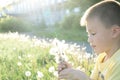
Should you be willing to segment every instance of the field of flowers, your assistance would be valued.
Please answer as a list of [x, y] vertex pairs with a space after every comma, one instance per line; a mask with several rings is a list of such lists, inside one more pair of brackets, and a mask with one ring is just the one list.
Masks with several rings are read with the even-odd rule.
[[86, 52], [85, 47], [80, 46], [75, 43], [68, 43], [64, 41], [66, 40], [61, 40], [61, 41], [55, 38], [56, 39], [39, 39], [34, 36], [33, 38], [29, 37], [29, 36], [17, 33], [8, 33], [4, 34], [0, 34], [0, 80], [57, 80], [58, 78], [57, 69], [57, 65], [61, 59], [69, 62], [73, 65], [74, 68], [79, 69], [85, 72], [86, 72], [89, 76], [94, 65], [95, 56], [90, 54]]

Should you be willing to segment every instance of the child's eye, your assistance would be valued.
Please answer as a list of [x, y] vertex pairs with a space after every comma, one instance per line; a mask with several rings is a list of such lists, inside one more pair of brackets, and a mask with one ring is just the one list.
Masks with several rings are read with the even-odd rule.
[[91, 35], [95, 35], [97, 33], [91, 33]]
[[96, 35], [96, 33], [95, 32], [91, 33], [93, 32], [89, 33], [88, 32], [88, 37]]

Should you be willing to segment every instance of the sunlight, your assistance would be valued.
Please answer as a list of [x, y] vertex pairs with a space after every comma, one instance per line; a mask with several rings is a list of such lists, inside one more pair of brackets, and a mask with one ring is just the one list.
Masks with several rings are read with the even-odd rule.
[[0, 0], [0, 7], [3, 7], [11, 3], [12, 3], [13, 0]]
[[0, 6], [1, 8], [7, 6], [7, 5], [13, 3], [11, 2], [16, 2], [20, 0], [0, 0]]
[[47, 5], [48, 0], [26, 0], [23, 2], [27, 5], [28, 4], [29, 5], [34, 9], [38, 7], [43, 7]]
[[0, 8], [7, 6], [7, 5], [13, 3], [11, 2], [21, 1], [26, 2], [24, 3], [30, 4], [30, 5], [35, 7], [39, 6], [44, 7], [49, 5], [49, 3], [52, 4], [56, 3], [53, 1], [55, 0], [51, 0], [51, 2], [48, 0], [0, 0]]
[[[39, 5], [43, 7], [44, 6], [48, 5], [48, 1], [50, 0], [28, 0], [28, 2], [32, 4], [37, 3], [38, 4], [39, 2]], [[34, 6], [36, 6], [35, 4]]]

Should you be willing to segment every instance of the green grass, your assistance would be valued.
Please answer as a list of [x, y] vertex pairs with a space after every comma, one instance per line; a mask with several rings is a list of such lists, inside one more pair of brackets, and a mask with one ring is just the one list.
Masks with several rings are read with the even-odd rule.
[[[40, 80], [49, 80], [51, 78], [52, 80], [52, 78], [51, 74], [47, 71], [49, 69], [45, 66], [48, 66], [49, 67], [54, 65], [54, 61], [53, 57], [49, 55], [48, 57], [49, 49], [49, 47], [45, 48], [43, 48], [39, 46], [34, 46], [35, 42], [31, 40], [27, 40], [24, 38], [4, 38], [0, 37], [0, 66], [1, 67], [0, 70], [0, 80], [16, 80], [20, 79], [27, 80], [27, 76], [26, 78], [25, 73], [27, 71], [31, 71], [32, 75], [29, 78], [33, 80], [38, 80], [36, 79], [37, 71], [46, 71], [49, 73], [43, 73], [48, 75], [48, 76], [43, 78], [43, 79]], [[21, 63], [23, 64], [20, 66], [17, 65], [19, 61]]]
[[[53, 55], [49, 55], [51, 54], [49, 52], [52, 47], [51, 44], [53, 42], [49, 43], [47, 41], [38, 39], [36, 38], [29, 38], [28, 36], [17, 34], [19, 33], [9, 33], [7, 34], [0, 34], [0, 80], [34, 80], [57, 80], [57, 77], [52, 74], [54, 73], [51, 73], [48, 71], [51, 66], [54, 66], [56, 70], [57, 66], [57, 64], [55, 60]], [[69, 54], [68, 54], [70, 61], [74, 62], [75, 63], [74, 67], [81, 66], [85, 69], [85, 72], [89, 75], [90, 75], [90, 71], [93, 67], [93, 57], [90, 64], [87, 59], [82, 59], [82, 64], [79, 59], [76, 59], [77, 55]], [[37, 73], [38, 71], [42, 72], [44, 76], [43, 77], [38, 79], [37, 77]], [[31, 75], [26, 76], [25, 73], [28, 71], [30, 71]], [[66, 50], [66, 53], [70, 53], [69, 50]], [[70, 51], [73, 53], [74, 53], [74, 51]], [[85, 52], [79, 51], [80, 52], [84, 53]], [[71, 47], [73, 46], [71, 45], [70, 45]], [[77, 52], [76, 49], [75, 51]]]

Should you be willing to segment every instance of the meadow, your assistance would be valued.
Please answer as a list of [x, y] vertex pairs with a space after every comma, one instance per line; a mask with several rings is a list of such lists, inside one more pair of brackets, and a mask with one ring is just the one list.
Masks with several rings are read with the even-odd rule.
[[84, 71], [89, 76], [93, 68], [96, 57], [92, 54], [86, 52], [86, 47], [81, 46], [76, 43], [68, 43], [64, 40], [58, 40], [57, 38], [51, 39], [48, 38], [44, 39], [40, 39], [35, 36], [33, 37], [31, 37], [27, 35], [16, 33], [18, 32], [14, 33], [9, 32], [9, 33], [0, 34], [0, 80], [56, 80], [58, 79], [57, 64], [59, 63], [60, 59], [61, 58], [66, 61], [70, 62], [74, 68]]

